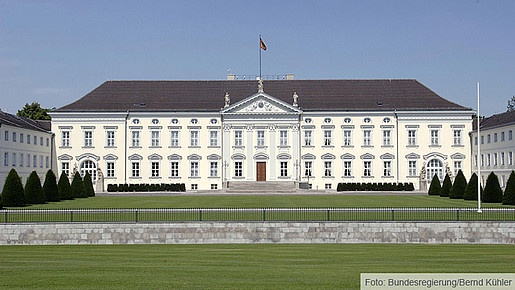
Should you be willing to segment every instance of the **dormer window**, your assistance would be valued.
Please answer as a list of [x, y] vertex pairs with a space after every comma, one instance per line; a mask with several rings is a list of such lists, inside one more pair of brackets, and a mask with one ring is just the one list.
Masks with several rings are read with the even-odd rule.
[[391, 121], [391, 119], [387, 117], [383, 119], [383, 122], [386, 123], [390, 123]]
[[172, 119], [171, 122], [173, 124], [178, 124], [178, 119]]
[[312, 121], [312, 119], [310, 118], [306, 118], [305, 121], [307, 123], [311, 123]]
[[325, 118], [324, 121], [324, 123], [331, 123], [332, 122], [331, 118]]
[[193, 124], [197, 124], [198, 122], [198, 120], [196, 119], [192, 119], [191, 122]]
[[159, 124], [159, 120], [157, 119], [152, 119], [151, 123], [152, 121], [152, 124]]
[[140, 122], [140, 120], [138, 119], [133, 119], [132, 122], [134, 124], [139, 124]]
[[211, 119], [210, 122], [212, 124], [217, 124], [218, 122], [218, 120], [216, 119]]
[[344, 121], [344, 123], [351, 123], [351, 119], [349, 118], [345, 118]]
[[364, 123], [370, 123], [371, 121], [371, 119], [367, 117], [367, 118], [364, 119]]

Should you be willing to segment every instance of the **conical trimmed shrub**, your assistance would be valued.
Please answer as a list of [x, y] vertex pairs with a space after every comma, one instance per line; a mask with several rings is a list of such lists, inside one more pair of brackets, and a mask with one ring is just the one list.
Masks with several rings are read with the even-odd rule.
[[437, 175], [435, 174], [433, 177], [429, 188], [428, 195], [440, 195], [441, 188], [440, 181]]
[[63, 172], [60, 177], [58, 184], [58, 196], [60, 200], [69, 200], [73, 199], [71, 191], [71, 186], [69, 182], [68, 176]]
[[42, 188], [40, 179], [36, 172], [37, 171], [32, 171], [27, 180], [24, 192], [25, 192], [25, 200], [27, 204], [41, 204], [45, 203], [45, 196]]
[[23, 186], [20, 178], [15, 169], [11, 169], [6, 179], [2, 192], [2, 201], [4, 206], [9, 207], [17, 207], [25, 205], [25, 198]]
[[459, 170], [457, 175], [456, 176], [454, 183], [449, 193], [449, 197], [452, 199], [463, 199], [464, 194], [467, 184], [466, 178], [461, 170]]
[[508, 180], [507, 183], [503, 197], [502, 204], [507, 205], [515, 205], [515, 171], [512, 171]]
[[45, 196], [45, 200], [48, 202], [53, 202], [60, 201], [58, 194], [58, 188], [57, 184], [56, 177], [53, 171], [51, 169], [47, 171], [43, 187], [43, 191]]
[[95, 194], [91, 177], [89, 173], [90, 172], [87, 172], [84, 177], [84, 187], [86, 194], [87, 197], [91, 197], [96, 195]]
[[83, 181], [79, 173], [77, 172], [76, 172], [72, 181], [71, 188], [72, 197], [75, 198], [86, 198], [87, 196], [85, 192], [84, 187]]
[[478, 177], [476, 173], [473, 173], [465, 189], [464, 197], [463, 195], [464, 200], [478, 200]]
[[489, 203], [501, 203], [503, 198], [503, 192], [501, 188], [499, 183], [498, 178], [492, 171], [488, 176], [487, 180], [482, 198], [482, 202]]
[[440, 196], [443, 197], [449, 197], [449, 193], [452, 187], [452, 183], [448, 174], [446, 174], [446, 175], [443, 182], [442, 188], [440, 192]]

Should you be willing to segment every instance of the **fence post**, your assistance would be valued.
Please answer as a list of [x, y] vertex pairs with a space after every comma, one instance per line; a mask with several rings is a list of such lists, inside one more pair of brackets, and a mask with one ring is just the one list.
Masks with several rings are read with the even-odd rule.
[[70, 222], [73, 222], [73, 210], [70, 210]]
[[263, 222], [267, 221], [266, 220], [266, 209], [263, 209]]
[[392, 214], [392, 221], [394, 221], [395, 220], [394, 209], [391, 210]]
[[202, 209], [199, 209], [199, 221], [202, 221]]
[[328, 208], [327, 213], [327, 221], [330, 221], [330, 211]]
[[460, 209], [457, 209], [457, 221], [461, 220], [459, 218]]
[[8, 221], [8, 213], [9, 212], [5, 211], [5, 223], [9, 222]]
[[137, 224], [138, 220], [138, 209], [136, 209], [135, 212], [135, 221]]

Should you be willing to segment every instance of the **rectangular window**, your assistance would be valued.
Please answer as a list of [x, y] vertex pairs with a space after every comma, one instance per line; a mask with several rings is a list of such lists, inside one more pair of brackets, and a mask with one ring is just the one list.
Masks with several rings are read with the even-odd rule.
[[414, 146], [417, 145], [416, 134], [416, 130], [408, 130], [408, 145]]
[[363, 176], [368, 177], [372, 176], [371, 173], [371, 161], [364, 161], [363, 164]]
[[363, 146], [371, 146], [371, 131], [369, 130], [364, 130], [363, 133]]
[[192, 189], [190, 190], [198, 190], [198, 184], [191, 184], [190, 188]]
[[14, 132], [12, 134], [12, 140], [13, 142], [17, 142], [17, 134], [18, 133]]
[[325, 189], [327, 190], [332, 189], [332, 184], [325, 184]]
[[151, 131], [151, 146], [154, 147], [159, 147], [160, 145], [160, 131]]
[[43, 137], [40, 137], [40, 145], [43, 146]]
[[261, 130], [257, 131], [257, 146], [265, 146], [265, 132]]
[[212, 147], [218, 146], [218, 131], [210, 131], [210, 146], [214, 146]]
[[28, 167], [32, 166], [30, 165], [31, 163], [31, 155], [29, 154], [27, 154], [27, 167]]
[[47, 155], [45, 158], [45, 167], [48, 168], [49, 168], [49, 158]]
[[454, 161], [454, 175], [456, 176], [458, 174], [459, 170], [463, 169], [462, 168], [462, 162], [460, 161]]
[[391, 131], [389, 130], [384, 130], [383, 133], [383, 146], [391, 146]]
[[237, 177], [242, 177], [243, 175], [243, 165], [242, 167], [243, 162], [239, 161], [235, 161], [237, 162], [234, 162], [234, 176]]
[[213, 161], [211, 162], [210, 163], [210, 176], [213, 177], [218, 177], [218, 162], [214, 161]]
[[67, 176], [71, 175], [70, 174], [70, 163], [68, 162], [62, 162], [61, 165], [61, 169], [62, 173], [63, 173]]
[[173, 177], [179, 177], [179, 163], [177, 162], [172, 162], [170, 163], [171, 169], [171, 171], [170, 176]]
[[91, 131], [84, 131], [84, 145], [85, 147], [89, 147], [93, 146], [93, 138], [92, 136], [93, 132]]
[[487, 166], [491, 166], [491, 155], [489, 152], [487, 155]]
[[242, 131], [238, 130], [236, 131], [234, 131], [234, 146], [243, 146], [243, 140]]
[[34, 145], [37, 145], [37, 136], [34, 136], [33, 140], [34, 142], [33, 141]]
[[35, 155], [33, 155], [33, 165], [32, 163], [33, 167], [37, 167], [37, 156]]
[[27, 144], [31, 144], [31, 135], [27, 135]]
[[431, 145], [435, 146], [439, 145], [439, 130], [431, 130], [430, 133], [431, 141]]
[[159, 162], [154, 162], [156, 161], [152, 162], [151, 163], [151, 177], [159, 177], [160, 175], [160, 166]]
[[413, 161], [411, 160], [409, 161], [408, 162], [408, 175], [411, 176], [417, 176], [417, 161]]
[[190, 131], [190, 146], [194, 147], [199, 146], [199, 132], [197, 131]]
[[481, 144], [484, 144], [484, 136], [481, 136]]
[[350, 161], [344, 161], [343, 164], [343, 176], [346, 177], [351, 177], [352, 175], [352, 162]]
[[107, 147], [114, 147], [115, 145], [115, 132], [113, 131], [107, 131], [106, 133], [107, 143]]
[[493, 165], [496, 166], [497, 166], [498, 162], [498, 155], [499, 154], [495, 153], [493, 155]]
[[508, 154], [508, 161], [509, 165], [513, 165], [513, 154], [514, 153], [510, 152]]
[[343, 145], [346, 146], [351, 146], [352, 144], [352, 136], [351, 138], [352, 131], [350, 130], [344, 130], [343, 133]]
[[288, 175], [288, 162], [282, 161], [280, 163], [280, 176], [283, 177], [287, 177]]
[[49, 147], [49, 138], [46, 138], [46, 147]]
[[211, 184], [211, 190], [217, 190], [218, 187], [217, 184]]
[[179, 131], [175, 131], [174, 129], [174, 131], [170, 131], [170, 146], [174, 147], [178, 147], [179, 145]]
[[478, 139], [476, 136], [474, 139], [474, 145], [477, 145], [478, 143]]
[[288, 144], [288, 131], [282, 130], [280, 132], [280, 146], [287, 146]]
[[4, 155], [4, 166], [9, 166], [9, 156], [8, 152], [5, 152]]
[[453, 137], [454, 145], [462, 145], [462, 131], [460, 130], [454, 130], [453, 133]]
[[[70, 145], [70, 132], [68, 131], [62, 131], [61, 134], [61, 146], [64, 147], [69, 147]], [[27, 139], [30, 140], [30, 138]]]
[[509, 130], [508, 135], [508, 140], [512, 140], [512, 130]]
[[311, 177], [313, 176], [312, 173], [312, 161], [305, 161], [305, 174], [303, 174], [307, 177]]
[[329, 177], [333, 176], [332, 173], [332, 161], [324, 161], [324, 175], [325, 177]]
[[478, 164], [478, 159], [476, 154], [474, 157], [474, 166], [476, 166], [477, 168]]
[[20, 133], [20, 143], [24, 143], [24, 134], [22, 133]]
[[481, 166], [484, 166], [484, 154], [481, 154]]
[[307, 146], [312, 146], [312, 131], [310, 130], [306, 131], [304, 131], [304, 145]]
[[115, 176], [115, 163], [113, 162], [107, 162], [106, 165], [107, 170], [106, 173], [106, 177], [110, 178], [114, 178]]
[[194, 161], [190, 163], [190, 176], [193, 177], [198, 177], [199, 175], [199, 163], [196, 161]]
[[491, 143], [491, 136], [489, 133], [487, 136], [487, 143]]
[[43, 168], [43, 157], [44, 156], [40, 155], [40, 160], [39, 165], [40, 163], [40, 168]]
[[140, 131], [132, 131], [131, 146], [134, 147], [139, 147], [140, 145]]
[[135, 162], [133, 161], [131, 165], [132, 169], [131, 172], [131, 176], [134, 177], [140, 177], [140, 162]]
[[16, 153], [12, 153], [13, 158], [11, 159], [13, 159], [12, 162], [12, 166], [16, 166], [17, 156], [17, 154]]
[[388, 177], [392, 176], [391, 175], [391, 161], [383, 161], [383, 176]]
[[[24, 153], [21, 153], [20, 156], [19, 163], [20, 167], [23, 167], [24, 165]], [[47, 158], [47, 164], [48, 162], [48, 156]]]
[[501, 165], [505, 165], [505, 154], [506, 153], [502, 152], [500, 154], [500, 163]]
[[327, 146], [332, 146], [332, 131], [330, 130], [324, 130], [324, 145]]
[[498, 134], [496, 133], [494, 133], [494, 142], [495, 144], [498, 140]]
[[4, 137], [5, 141], [9, 141], [9, 131], [6, 130], [5, 133], [5, 139]]
[[[505, 141], [505, 132], [501, 132], [501, 142]], [[476, 144], [477, 146], [477, 141]]]

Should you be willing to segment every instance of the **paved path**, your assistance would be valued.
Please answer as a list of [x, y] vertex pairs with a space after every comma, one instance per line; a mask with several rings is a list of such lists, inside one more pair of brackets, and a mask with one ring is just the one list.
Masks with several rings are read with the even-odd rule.
[[386, 192], [376, 191], [378, 192], [371, 191], [355, 192], [357, 191], [347, 192], [331, 192], [311, 190], [312, 191], [286, 192], [277, 193], [271, 192], [231, 192], [229, 193], [217, 191], [206, 190], [206, 191], [171, 192], [132, 192], [124, 193], [114, 192], [112, 193], [108, 192], [96, 193], [96, 196], [212, 196], [249, 195], [253, 196], [266, 195], [333, 195], [427, 195], [426, 191], [398, 191]]

